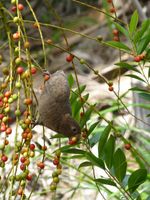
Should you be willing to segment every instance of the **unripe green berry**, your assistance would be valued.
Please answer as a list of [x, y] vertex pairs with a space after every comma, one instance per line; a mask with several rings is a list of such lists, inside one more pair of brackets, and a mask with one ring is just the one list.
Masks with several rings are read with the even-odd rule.
[[9, 71], [7, 67], [4, 67], [2, 70], [4, 75], [9, 75]]
[[16, 47], [15, 50], [16, 55], [19, 51], [19, 47]]
[[53, 180], [54, 183], [59, 183], [59, 178], [58, 177], [54, 177]]
[[13, 94], [12, 96], [13, 100], [17, 100], [18, 99], [18, 95], [17, 94]]
[[19, 21], [19, 17], [14, 17], [13, 20], [14, 23], [18, 23]]
[[52, 183], [50, 186], [50, 190], [53, 191], [55, 191], [57, 187], [56, 184]]
[[20, 110], [16, 110], [15, 113], [16, 116], [20, 116], [21, 115], [21, 111]]
[[21, 62], [22, 61], [20, 57], [16, 58], [15, 61], [16, 65], [19, 65]]
[[85, 64], [85, 60], [84, 59], [80, 59], [80, 64]]
[[11, 0], [11, 4], [16, 4], [16, 0]]
[[58, 175], [56, 171], [55, 170], [52, 174], [53, 179], [54, 177], [58, 177]]
[[14, 99], [13, 101], [13, 98], [10, 97], [8, 100], [8, 103], [11, 103], [9, 104], [13, 103]]
[[21, 89], [22, 85], [21, 86], [21, 82], [16, 82], [16, 87], [17, 89]]
[[8, 117], [4, 116], [6, 117], [3, 117], [2, 121], [5, 122], [9, 121], [8, 120]]
[[8, 107], [4, 109], [5, 114], [6, 113], [9, 113], [10, 112], [10, 108]]

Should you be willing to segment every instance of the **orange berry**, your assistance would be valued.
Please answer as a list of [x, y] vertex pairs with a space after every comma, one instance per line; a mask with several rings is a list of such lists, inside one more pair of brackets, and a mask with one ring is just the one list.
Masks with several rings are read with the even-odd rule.
[[50, 76], [51, 75], [45, 74], [44, 77], [44, 81], [45, 81], [49, 80]]
[[32, 99], [28, 98], [27, 97], [24, 101], [24, 104], [29, 105], [33, 104], [32, 103]]
[[18, 10], [21, 11], [25, 8], [24, 7], [23, 4], [18, 4]]
[[13, 37], [14, 40], [18, 40], [20, 38], [20, 34], [17, 32], [15, 33], [14, 33], [12, 37]]

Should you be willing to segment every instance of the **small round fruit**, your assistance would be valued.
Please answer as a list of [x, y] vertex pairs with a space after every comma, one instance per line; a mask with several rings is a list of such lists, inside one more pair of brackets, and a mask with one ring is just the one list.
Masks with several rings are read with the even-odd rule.
[[33, 104], [32, 103], [32, 99], [28, 98], [27, 97], [24, 101], [24, 104], [29, 105]]
[[80, 64], [85, 64], [85, 60], [84, 59], [80, 59]]
[[110, 13], [115, 13], [116, 11], [117, 10], [113, 7], [111, 8], [110, 9]]
[[50, 79], [50, 75], [46, 74], [44, 76], [44, 81], [46, 81]]
[[67, 55], [66, 60], [68, 62], [72, 62], [74, 57], [71, 53], [70, 55]]
[[126, 145], [124, 146], [126, 150], [130, 150], [131, 148], [131, 144], [130, 143], [126, 143], [128, 144], [124, 144]]
[[30, 49], [30, 42], [28, 41], [27, 40], [24, 44], [24, 48], [28, 49], [29, 47]]
[[11, 9], [12, 12], [16, 12], [17, 11], [17, 7], [16, 6], [12, 6]]
[[31, 67], [31, 74], [36, 74], [37, 71], [36, 67]]
[[113, 91], [114, 90], [113, 86], [109, 86], [108, 90], [109, 88], [109, 91]]
[[15, 85], [17, 89], [21, 89], [21, 86], [22, 88], [21, 82], [16, 82], [16, 85]]
[[8, 127], [6, 130], [6, 134], [9, 135], [12, 133], [12, 128]]
[[1, 159], [4, 163], [5, 162], [9, 159], [8, 158], [6, 155], [2, 155]]
[[57, 187], [56, 184], [52, 183], [50, 186], [50, 190], [53, 191], [55, 191]]
[[57, 158], [53, 160], [53, 164], [56, 165], [60, 164], [59, 163], [59, 158], [58, 160]]
[[18, 67], [17, 70], [17, 74], [22, 74], [24, 72], [24, 68], [22, 67]]
[[13, 98], [10, 97], [8, 100], [9, 105], [10, 104], [13, 103], [14, 99], [13, 101]]
[[5, 97], [9, 98], [11, 95], [11, 91], [6, 91], [4, 95]]
[[113, 39], [115, 41], [119, 41], [119, 37], [118, 36], [114, 36]]
[[17, 94], [13, 94], [12, 97], [14, 101], [18, 99], [18, 95]]
[[20, 57], [16, 58], [15, 61], [16, 65], [19, 65], [21, 62], [22, 61]]
[[25, 8], [24, 7], [23, 4], [18, 4], [18, 10], [21, 11]]
[[19, 17], [14, 17], [13, 20], [14, 23], [18, 23], [19, 21]]
[[4, 75], [9, 75], [9, 69], [6, 67], [5, 66], [2, 70]]
[[25, 157], [21, 157], [20, 159], [21, 163], [23, 163], [27, 160], [26, 159]]
[[29, 182], [30, 181], [32, 180], [32, 175], [30, 174], [28, 174], [26, 178]]
[[118, 36], [119, 32], [117, 29], [113, 29], [113, 35]]
[[14, 40], [18, 40], [20, 38], [20, 34], [17, 32], [12, 35], [12, 36]]
[[43, 162], [39, 162], [37, 165], [40, 169], [44, 169], [45, 165]]
[[141, 57], [140, 56], [136, 56], [135, 58], [134, 56], [134, 61], [136, 62], [140, 62], [141, 61]]
[[20, 168], [23, 172], [24, 171], [26, 167], [23, 163], [22, 165], [21, 163]]
[[58, 177], [54, 177], [53, 180], [54, 183], [59, 183], [59, 178]]

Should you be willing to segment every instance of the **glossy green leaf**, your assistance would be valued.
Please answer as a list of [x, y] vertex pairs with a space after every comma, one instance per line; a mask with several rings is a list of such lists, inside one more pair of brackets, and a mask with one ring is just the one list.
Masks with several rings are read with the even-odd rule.
[[99, 123], [99, 122], [100, 121], [96, 122], [90, 126], [90, 127], [88, 131], [88, 135], [91, 135], [89, 134], [93, 132], [93, 131]]
[[131, 35], [134, 33], [135, 33], [137, 27], [138, 21], [138, 14], [137, 10], [135, 11], [134, 12], [131, 18], [129, 26], [129, 31]]
[[104, 130], [102, 134], [101, 135], [98, 146], [98, 154], [100, 158], [103, 154], [103, 151], [108, 138], [109, 134], [111, 130], [111, 125], [109, 124]]
[[104, 149], [104, 159], [106, 164], [109, 169], [111, 169], [113, 161], [113, 157], [115, 148], [115, 137], [112, 135], [110, 135], [110, 137], [107, 142]]
[[108, 44], [108, 45], [118, 49], [127, 51], [128, 53], [130, 50], [130, 48], [123, 43], [115, 41], [109, 41], [105, 43]]
[[86, 152], [85, 155], [87, 159], [87, 160], [91, 161], [92, 164], [99, 167], [103, 169], [105, 169], [105, 167], [104, 163], [102, 159], [98, 158], [93, 154], [88, 152]]
[[93, 166], [91, 162], [86, 161], [86, 162], [81, 163], [78, 168], [86, 167]]
[[104, 184], [113, 186], [117, 186], [116, 185], [111, 179], [97, 178], [99, 179], [94, 179], [95, 182], [101, 185]]
[[78, 149], [72, 148], [70, 149], [61, 149], [61, 152], [75, 154], [85, 154], [85, 151]]
[[130, 175], [128, 182], [128, 186], [130, 193], [133, 193], [139, 186], [140, 185], [146, 180], [147, 176], [147, 170], [145, 169], [139, 169], [135, 171]]
[[130, 74], [125, 75], [135, 79], [139, 80], [146, 83], [145, 80], [144, 80], [138, 76], [136, 75]]
[[122, 182], [122, 181], [124, 178], [126, 174], [127, 165], [126, 158], [123, 151], [119, 148], [115, 153], [113, 159], [113, 163], [114, 171], [116, 178], [120, 181], [118, 182]]
[[114, 64], [123, 68], [127, 68], [126, 69], [134, 71], [139, 73], [141, 72], [137, 69], [135, 68], [137, 67], [124, 62], [122, 62]]
[[142, 39], [137, 46], [137, 53], [140, 54], [144, 51], [150, 42], [150, 36], [149, 38], [150, 33], [150, 29], [148, 32], [144, 37], [143, 39], [142, 37]]

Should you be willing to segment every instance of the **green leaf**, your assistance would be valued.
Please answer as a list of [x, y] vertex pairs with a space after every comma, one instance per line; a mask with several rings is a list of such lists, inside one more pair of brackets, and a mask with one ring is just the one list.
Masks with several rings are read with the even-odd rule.
[[69, 153], [74, 154], [85, 154], [85, 151], [78, 149], [73, 148], [69, 149], [61, 149], [61, 152], [67, 153], [71, 154]]
[[81, 163], [78, 168], [86, 167], [91, 166], [93, 166], [91, 162], [86, 161], [86, 162]]
[[89, 108], [84, 114], [81, 119], [80, 124], [81, 130], [87, 122], [89, 120], [93, 110], [91, 109], [93, 108]]
[[134, 39], [134, 43], [137, 43], [140, 39], [141, 41], [142, 36], [147, 32], [148, 29], [149, 31], [150, 22], [149, 18], [148, 20], [144, 20], [142, 24], [142, 26], [135, 34]]
[[123, 151], [119, 148], [119, 150], [118, 148], [114, 155], [113, 160], [114, 171], [117, 179], [120, 181], [118, 182], [122, 182], [122, 181], [124, 178], [126, 174], [126, 170], [127, 166], [126, 158]]
[[134, 11], [133, 16], [132, 14], [129, 26], [129, 31], [132, 36], [135, 32], [137, 27], [138, 21], [138, 12], [137, 11], [138, 10]]
[[100, 179], [94, 179], [95, 182], [101, 185], [103, 184], [115, 186], [117, 185], [110, 179], [98, 178]]
[[93, 154], [88, 152], [86, 152], [85, 155], [88, 160], [91, 161], [92, 164], [99, 167], [103, 169], [105, 169], [105, 167], [104, 163], [102, 159], [98, 158]]
[[142, 39], [137, 46], [137, 53], [140, 54], [144, 51], [150, 42], [150, 36], [149, 38], [150, 33], [150, 29], [148, 32], [144, 37], [143, 39], [142, 37]]
[[134, 71], [139, 73], [141, 72], [137, 69], [135, 68], [137, 67], [124, 62], [122, 62], [114, 64], [123, 68], [127, 68], [126, 69]]
[[130, 175], [128, 182], [128, 186], [130, 193], [133, 193], [139, 186], [140, 185], [144, 182], [145, 182], [145, 181], [147, 177], [147, 170], [145, 169], [139, 169], [135, 171]]
[[109, 124], [104, 130], [102, 134], [101, 135], [98, 146], [98, 154], [100, 158], [103, 154], [103, 151], [107, 140], [110, 132], [111, 130], [111, 125]]
[[119, 24], [115, 22], [114, 23], [115, 25], [118, 30], [128, 38], [129, 38], [129, 34], [127, 30], [122, 26]]
[[90, 135], [90, 133], [92, 133], [94, 129], [95, 129], [99, 122], [100, 121], [96, 122], [90, 126], [90, 127], [88, 131], [88, 135]]
[[145, 80], [144, 80], [138, 76], [136, 75], [131, 74], [128, 74], [124, 76], [129, 76], [130, 77], [141, 81], [146, 83]]
[[109, 169], [111, 169], [113, 161], [113, 157], [115, 148], [115, 137], [112, 135], [110, 135], [110, 137], [107, 142], [104, 149], [104, 159], [106, 164]]
[[122, 50], [129, 52], [130, 50], [130, 48], [123, 43], [115, 41], [109, 41], [105, 43], [112, 47]]
[[68, 78], [69, 87], [70, 87], [71, 89], [74, 84], [74, 79], [72, 75], [73, 74], [69, 74], [67, 78]]

